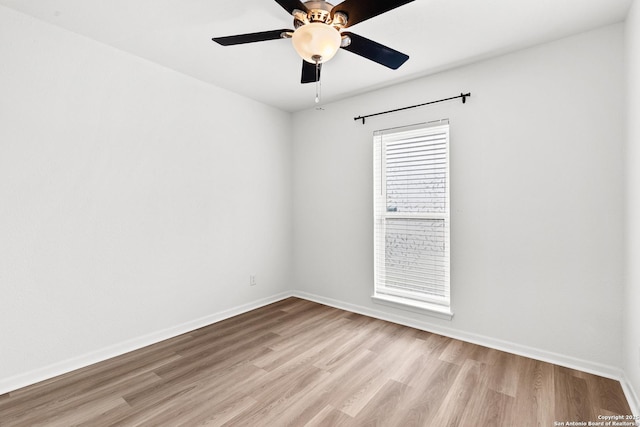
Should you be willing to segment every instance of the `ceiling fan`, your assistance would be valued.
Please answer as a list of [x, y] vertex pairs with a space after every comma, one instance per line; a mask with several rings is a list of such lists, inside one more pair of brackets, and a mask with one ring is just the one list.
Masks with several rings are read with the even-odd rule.
[[299, 0], [277, 0], [275, 1], [294, 17], [294, 30], [284, 29], [213, 38], [212, 40], [223, 46], [251, 43], [279, 39], [292, 39], [292, 44], [303, 60], [301, 83], [319, 82], [322, 63], [331, 59], [336, 53], [341, 48], [392, 69], [396, 69], [409, 59], [407, 55], [354, 33], [342, 30], [413, 1], [415, 0], [346, 0], [335, 6], [324, 0], [313, 0], [303, 3]]

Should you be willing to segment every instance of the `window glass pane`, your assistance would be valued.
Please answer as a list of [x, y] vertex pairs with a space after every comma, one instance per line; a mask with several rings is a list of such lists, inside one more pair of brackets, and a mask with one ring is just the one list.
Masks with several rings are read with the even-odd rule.
[[407, 141], [390, 142], [386, 144], [386, 212], [445, 212], [446, 208], [447, 188], [447, 153], [446, 140], [442, 134], [428, 138], [414, 139]]
[[442, 284], [447, 275], [446, 270], [445, 253], [446, 247], [445, 242], [446, 236], [445, 221], [440, 219], [387, 219], [385, 230], [385, 270], [386, 274], [385, 287], [421, 292], [444, 298], [445, 294]]

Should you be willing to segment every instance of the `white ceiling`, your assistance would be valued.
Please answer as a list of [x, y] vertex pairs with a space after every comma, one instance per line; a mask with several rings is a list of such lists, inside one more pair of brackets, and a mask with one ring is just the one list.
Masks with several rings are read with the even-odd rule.
[[[214, 37], [292, 27], [292, 17], [274, 0], [1, 0], [1, 4], [175, 70], [287, 111], [293, 111], [314, 107], [314, 84], [300, 85], [301, 60], [294, 51], [290, 41], [284, 39], [251, 44], [223, 47], [210, 40]], [[323, 103], [500, 54], [623, 20], [632, 0], [417, 0], [394, 10], [353, 26], [348, 30], [410, 55], [409, 61], [395, 71], [343, 50], [322, 67], [322, 89]]]

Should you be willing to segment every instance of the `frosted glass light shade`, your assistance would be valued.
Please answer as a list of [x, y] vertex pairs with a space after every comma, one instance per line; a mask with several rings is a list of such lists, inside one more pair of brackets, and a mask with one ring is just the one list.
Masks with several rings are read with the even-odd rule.
[[335, 55], [341, 44], [341, 36], [338, 30], [326, 24], [316, 22], [301, 26], [294, 31], [292, 38], [292, 42], [295, 49], [302, 58], [306, 61], [315, 64], [314, 56], [320, 56], [318, 62], [321, 63], [328, 61]]

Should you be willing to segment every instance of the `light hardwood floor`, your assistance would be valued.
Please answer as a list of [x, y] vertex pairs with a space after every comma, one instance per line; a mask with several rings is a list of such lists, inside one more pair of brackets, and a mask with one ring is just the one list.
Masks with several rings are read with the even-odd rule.
[[107, 361], [7, 394], [0, 396], [0, 426], [138, 425], [321, 426], [553, 426], [556, 421], [598, 421], [598, 415], [631, 414], [619, 382], [608, 379], [421, 331], [295, 298], [285, 300]]

